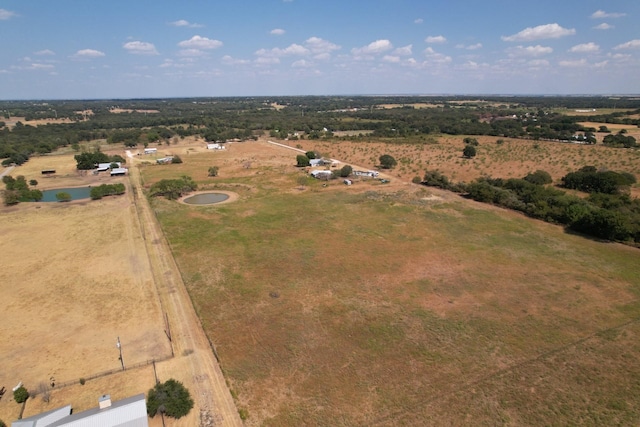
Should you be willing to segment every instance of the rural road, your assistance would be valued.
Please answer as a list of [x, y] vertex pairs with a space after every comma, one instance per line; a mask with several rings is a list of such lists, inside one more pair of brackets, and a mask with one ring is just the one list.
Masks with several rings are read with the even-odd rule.
[[162, 230], [142, 190], [142, 183], [139, 168], [131, 164], [129, 171], [132, 191], [161, 304], [168, 317], [175, 358], [159, 363], [160, 380], [164, 381], [173, 377], [183, 382], [188, 387], [195, 402], [194, 408], [188, 416], [175, 421], [172, 425], [179, 426], [242, 426], [242, 422], [219, 365], [214, 355], [194, 308]]
[[0, 173], [0, 178], [1, 178], [6, 175], [10, 173], [14, 168], [14, 166], [10, 166], [6, 168], [1, 172]]

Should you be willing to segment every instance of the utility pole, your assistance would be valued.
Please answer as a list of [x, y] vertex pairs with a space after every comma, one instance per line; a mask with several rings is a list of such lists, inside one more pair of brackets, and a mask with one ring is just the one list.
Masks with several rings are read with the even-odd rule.
[[122, 354], [122, 348], [119, 337], [118, 335], [116, 345], [119, 350], [119, 359], [121, 363], [122, 369], [124, 372], [125, 368], [125, 367]]

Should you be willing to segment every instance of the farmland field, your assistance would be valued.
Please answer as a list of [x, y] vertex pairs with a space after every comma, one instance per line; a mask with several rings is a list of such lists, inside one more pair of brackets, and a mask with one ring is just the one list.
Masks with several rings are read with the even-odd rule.
[[[567, 234], [559, 227], [526, 218], [518, 214], [465, 200], [453, 194], [408, 184], [427, 169], [437, 169], [456, 180], [469, 180], [484, 174], [509, 178], [544, 168], [557, 180], [565, 173], [587, 164], [638, 172], [638, 152], [554, 143], [508, 140], [500, 146], [491, 138], [480, 138], [479, 155], [472, 161], [461, 160], [462, 138], [443, 137], [437, 145], [295, 141], [300, 147], [370, 169], [380, 154], [391, 153], [400, 161], [388, 184], [362, 180], [348, 187], [334, 180], [325, 186], [294, 167], [296, 152], [262, 142], [230, 144], [224, 152], [189, 151], [181, 165], [149, 166], [142, 170], [147, 187], [159, 179], [188, 174], [204, 189], [230, 190], [240, 195], [236, 202], [212, 207], [193, 207], [161, 199], [152, 201], [205, 330], [216, 345], [227, 380], [248, 425], [568, 425], [636, 425], [640, 420], [640, 362], [636, 356], [640, 350], [640, 257], [638, 249]], [[219, 166], [219, 177], [206, 177], [209, 166]]]
[[[25, 416], [72, 403], [75, 411], [97, 406], [97, 396], [111, 392], [115, 400], [146, 391], [153, 385], [153, 375], [146, 375], [144, 381], [134, 373], [99, 383], [104, 387], [98, 394], [91, 381], [75, 390], [75, 397], [65, 393], [59, 386], [108, 371], [121, 369], [116, 341], [119, 336], [123, 346], [124, 361], [127, 366], [170, 356], [171, 351], [163, 330], [164, 322], [133, 204], [128, 194], [93, 202], [87, 200], [68, 203], [22, 203], [14, 207], [2, 207], [0, 228], [3, 269], [0, 273], [0, 298], [2, 310], [0, 357], [3, 361], [0, 384], [9, 390], [0, 403], [0, 419], [16, 420], [20, 406], [11, 401], [11, 388], [21, 381], [30, 390], [35, 391], [40, 384], [56, 383], [49, 405], [30, 398]], [[103, 183], [103, 178], [79, 176], [75, 171], [75, 162], [71, 155], [37, 157], [13, 172], [38, 180], [40, 189]], [[41, 177], [40, 169], [56, 168], [56, 177]]]

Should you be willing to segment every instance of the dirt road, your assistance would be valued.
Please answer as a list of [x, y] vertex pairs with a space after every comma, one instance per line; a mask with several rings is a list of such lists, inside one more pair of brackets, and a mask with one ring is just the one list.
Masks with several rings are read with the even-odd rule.
[[129, 170], [131, 183], [134, 188], [134, 195], [136, 207], [163, 310], [167, 313], [175, 358], [169, 361], [159, 364], [159, 379], [163, 381], [171, 377], [180, 380], [190, 389], [195, 402], [195, 407], [188, 416], [175, 421], [174, 426], [242, 426], [241, 421], [219, 365], [213, 354], [208, 340], [202, 328], [164, 235], [142, 191], [140, 172], [137, 167], [133, 166]]

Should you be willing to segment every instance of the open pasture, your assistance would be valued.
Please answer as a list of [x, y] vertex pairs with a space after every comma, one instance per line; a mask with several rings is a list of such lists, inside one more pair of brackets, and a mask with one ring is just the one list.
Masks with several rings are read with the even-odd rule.
[[[111, 392], [121, 397], [147, 390], [153, 383], [151, 376], [142, 384], [134, 372], [113, 382], [103, 381], [100, 393], [96, 395], [92, 379], [83, 387], [79, 385], [71, 395], [61, 385], [108, 371], [122, 369], [115, 340], [120, 336], [125, 366], [132, 366], [153, 359], [163, 359], [172, 354], [164, 332], [164, 321], [131, 194], [129, 188], [126, 195], [95, 201], [84, 200], [67, 203], [20, 203], [15, 207], [0, 207], [1, 264], [0, 275], [0, 302], [2, 317], [0, 324], [0, 359], [4, 362], [0, 374], [0, 386], [5, 386], [9, 391], [0, 402], [0, 418], [6, 421], [16, 419], [18, 406], [11, 398], [11, 389], [21, 380], [29, 390], [36, 390], [40, 384], [55, 383], [50, 404], [44, 406], [39, 398], [28, 401], [26, 415], [71, 403], [76, 411], [96, 406], [98, 395]], [[23, 175], [28, 179], [38, 179], [40, 189], [129, 181], [125, 178], [113, 178], [78, 175], [71, 155], [36, 157], [11, 172], [12, 176]], [[40, 169], [56, 168], [56, 177], [41, 177]]]
[[[437, 144], [429, 143], [418, 139], [411, 143], [375, 142], [362, 142], [294, 141], [305, 150], [315, 150], [326, 156], [372, 168], [379, 163], [379, 157], [383, 154], [391, 154], [399, 164], [390, 173], [409, 181], [415, 176], [422, 178], [425, 170], [438, 170], [454, 181], [463, 181], [468, 182], [485, 175], [503, 178], [521, 178], [531, 172], [541, 169], [550, 173], [555, 182], [559, 182], [563, 176], [584, 166], [589, 165], [616, 171], [625, 171], [638, 175], [640, 170], [640, 150], [611, 148], [601, 145], [585, 145], [544, 141], [533, 141], [483, 136], [475, 137], [479, 142], [477, 149], [477, 156], [472, 159], [463, 159], [464, 136], [443, 136], [437, 139]], [[637, 187], [633, 190], [635, 195], [640, 195]], [[502, 139], [504, 144], [497, 144], [497, 139]]]
[[[481, 173], [473, 167], [467, 171], [456, 157], [462, 150], [462, 137], [423, 147], [380, 144], [297, 142], [332, 157], [371, 167], [379, 155], [388, 151], [399, 160], [405, 156], [421, 163], [400, 163], [390, 186], [371, 181], [347, 187], [333, 180], [326, 188], [318, 181], [301, 179], [302, 173], [293, 166], [296, 152], [259, 142], [233, 145], [223, 152], [189, 154], [183, 164], [144, 168], [146, 186], [160, 179], [189, 174], [204, 188], [232, 188], [241, 195], [237, 202], [211, 207], [194, 207], [159, 199], [152, 201], [204, 327], [217, 348], [221, 363], [239, 408], [248, 414], [247, 425], [568, 425], [634, 425], [640, 422], [640, 364], [638, 360], [640, 324], [640, 256], [637, 249], [567, 234], [559, 227], [533, 220], [512, 212], [464, 200], [451, 194], [406, 183], [428, 167], [465, 180]], [[547, 169], [557, 177], [581, 162], [597, 161], [602, 147], [557, 146], [570, 150], [559, 158], [552, 144], [506, 141], [503, 146], [490, 146], [512, 161], [490, 163], [485, 172], [497, 176], [506, 163], [508, 173], [518, 177], [534, 169]], [[206, 177], [207, 166], [220, 166], [219, 177]], [[488, 151], [489, 140], [481, 140], [479, 157]], [[431, 158], [418, 157], [419, 150], [435, 152]]]

